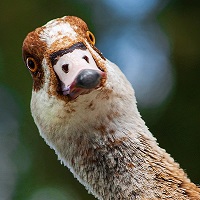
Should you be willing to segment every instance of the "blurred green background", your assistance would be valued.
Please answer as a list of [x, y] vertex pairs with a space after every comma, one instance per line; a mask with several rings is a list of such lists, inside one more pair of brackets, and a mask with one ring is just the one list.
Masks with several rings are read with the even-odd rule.
[[186, 171], [194, 183], [200, 183], [200, 82], [200, 1], [178, 0], [163, 1], [159, 0], [126, 0], [122, 1], [114, 0], [104, 0], [100, 1], [90, 0], [33, 0], [28, 1], [22, 0], [15, 1], [7, 0], [1, 0], [0, 5], [1, 10], [0, 15], [0, 200], [79, 200], [94, 199], [65, 167], [61, 165], [53, 151], [48, 147], [40, 136], [31, 116], [29, 107], [31, 95], [32, 79], [22, 61], [21, 50], [22, 43], [27, 33], [44, 24], [52, 19], [66, 15], [77, 15], [86, 21], [91, 31], [96, 35], [97, 47], [103, 52], [104, 56], [117, 63], [127, 76], [135, 88], [138, 101], [139, 109], [147, 125], [158, 140], [161, 147], [165, 148]]

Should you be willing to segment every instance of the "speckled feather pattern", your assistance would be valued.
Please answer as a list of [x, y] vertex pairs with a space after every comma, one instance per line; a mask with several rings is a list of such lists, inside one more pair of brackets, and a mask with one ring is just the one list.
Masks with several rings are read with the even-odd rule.
[[[54, 149], [62, 163], [69, 168], [74, 175], [86, 188], [90, 192], [98, 199], [104, 200], [127, 199], [145, 200], [148, 199], [180, 199], [178, 200], [200, 199], [200, 189], [188, 179], [186, 174], [166, 151], [160, 148], [155, 139], [147, 128], [138, 111], [133, 88], [126, 78], [117, 66], [109, 61], [101, 58], [103, 57], [96, 48], [91, 45], [84, 34], [78, 34], [88, 30], [85, 24], [82, 20], [72, 17], [65, 17], [51, 22], [47, 24], [47, 28], [43, 26], [37, 39], [46, 42], [46, 50], [41, 52], [43, 54], [41, 64], [41, 69], [44, 73], [44, 82], [39, 90], [33, 90], [32, 94], [31, 107], [32, 115], [41, 135], [49, 146]], [[67, 31], [67, 38], [70, 37], [70, 41], [65, 45], [69, 46], [77, 42], [83, 42], [89, 50], [98, 66], [106, 71], [107, 77], [105, 81], [101, 87], [84, 95], [80, 95], [77, 99], [70, 101], [66, 98], [61, 98], [55, 91], [56, 78], [48, 59], [49, 53], [54, 49], [63, 49], [63, 41], [66, 41], [66, 37], [61, 37]], [[24, 46], [28, 47], [30, 39], [26, 39]]]

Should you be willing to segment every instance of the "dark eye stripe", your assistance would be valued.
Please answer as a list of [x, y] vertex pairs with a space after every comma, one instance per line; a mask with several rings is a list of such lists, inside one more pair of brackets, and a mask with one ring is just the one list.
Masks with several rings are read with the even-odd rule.
[[85, 50], [87, 49], [85, 45], [81, 42], [79, 42], [66, 49], [60, 50], [55, 52], [50, 55], [50, 60], [53, 67], [57, 62], [58, 60], [58, 57], [60, 57], [70, 52], [72, 52], [76, 49], [80, 49]]

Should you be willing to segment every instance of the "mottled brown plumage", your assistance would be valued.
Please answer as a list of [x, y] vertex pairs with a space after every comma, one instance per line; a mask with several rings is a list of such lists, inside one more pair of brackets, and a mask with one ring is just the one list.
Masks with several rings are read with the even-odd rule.
[[[155, 139], [149, 131], [141, 117], [137, 109], [134, 93], [131, 85], [116, 65], [105, 59], [99, 51], [94, 45], [95, 40], [93, 36], [89, 31], [86, 24], [80, 18], [68, 16], [54, 20], [28, 34], [23, 44], [23, 58], [30, 71], [33, 78], [33, 87], [31, 105], [31, 109], [33, 117], [41, 135], [45, 140], [55, 151], [62, 163], [67, 166], [79, 181], [98, 199], [134, 199], [139, 200], [154, 199], [193, 200], [200, 199], [200, 189], [188, 179], [186, 174], [167, 152], [159, 147]], [[94, 84], [88, 82], [95, 74], [99, 79], [95, 83], [93, 88], [88, 87]], [[69, 49], [77, 43], [86, 47]], [[84, 77], [82, 83], [79, 77]], [[75, 77], [74, 73], [78, 73]]]

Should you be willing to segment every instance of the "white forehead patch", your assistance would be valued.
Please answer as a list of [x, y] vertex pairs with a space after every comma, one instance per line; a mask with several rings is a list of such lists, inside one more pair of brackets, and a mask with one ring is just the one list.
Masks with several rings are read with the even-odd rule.
[[65, 36], [69, 37], [73, 40], [75, 40], [77, 35], [73, 28], [71, 26], [68, 22], [64, 22], [55, 20], [53, 20], [49, 22], [44, 26], [44, 29], [42, 33], [40, 35], [41, 40], [45, 41], [46, 42], [48, 47], [50, 47], [56, 40], [60, 40], [61, 39]]

